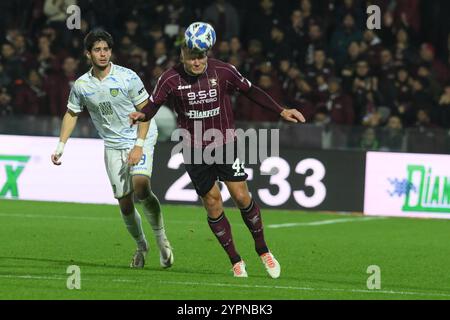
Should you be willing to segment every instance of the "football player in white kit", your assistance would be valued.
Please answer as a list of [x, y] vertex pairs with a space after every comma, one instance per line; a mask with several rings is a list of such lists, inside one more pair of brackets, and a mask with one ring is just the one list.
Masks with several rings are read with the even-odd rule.
[[138, 127], [130, 127], [128, 117], [129, 113], [143, 108], [148, 102], [149, 95], [138, 75], [132, 70], [113, 64], [110, 60], [112, 52], [113, 40], [110, 34], [102, 30], [90, 31], [84, 41], [86, 55], [93, 65], [90, 70], [75, 81], [68, 100], [68, 109], [63, 119], [60, 134], [60, 140], [55, 151], [50, 158], [55, 165], [61, 165], [60, 159], [63, 153], [64, 147], [76, 124], [79, 113], [86, 107], [100, 136], [104, 140], [105, 152], [105, 165], [114, 195], [118, 200], [122, 216], [128, 231], [137, 243], [137, 248], [130, 265], [133, 268], [143, 268], [149, 247], [142, 228], [141, 218], [134, 205], [133, 196], [134, 191], [143, 205], [144, 213], [153, 230], [160, 253], [160, 265], [165, 268], [170, 267], [174, 259], [171, 247], [165, 233], [163, 218], [158, 199], [152, 192], [150, 186], [150, 179], [152, 171], [153, 153], [158, 133], [155, 121], [140, 123]]

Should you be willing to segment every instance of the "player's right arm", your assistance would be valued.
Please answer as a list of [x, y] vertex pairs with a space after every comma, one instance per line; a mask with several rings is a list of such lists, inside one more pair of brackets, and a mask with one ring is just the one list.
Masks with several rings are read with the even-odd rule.
[[133, 112], [129, 114], [130, 122], [132, 125], [139, 121], [145, 122], [151, 120], [155, 116], [159, 109], [161, 105], [165, 103], [171, 91], [168, 81], [172, 76], [167, 71], [160, 76], [154, 89], [149, 99], [148, 104], [144, 108], [137, 112]]
[[68, 101], [68, 109], [65, 114], [63, 118], [60, 133], [59, 141], [55, 151], [51, 156], [51, 160], [54, 165], [61, 165], [61, 161], [59, 161], [63, 153], [65, 145], [72, 133], [76, 125], [78, 118], [79, 113], [82, 111], [80, 96], [77, 91], [77, 83], [75, 83], [71, 90]]
[[55, 151], [51, 157], [52, 162], [56, 165], [60, 165], [61, 163], [59, 160], [63, 153], [65, 144], [69, 138], [73, 131], [76, 125], [78, 117], [78, 114], [69, 109], [68, 109], [63, 118], [62, 123], [59, 142]]

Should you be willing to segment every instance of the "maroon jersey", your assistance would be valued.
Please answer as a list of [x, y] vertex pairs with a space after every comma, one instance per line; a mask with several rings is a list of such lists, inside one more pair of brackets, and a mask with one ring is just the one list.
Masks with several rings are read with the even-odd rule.
[[210, 144], [212, 141], [203, 141], [202, 137], [194, 137], [194, 123], [198, 127], [201, 122], [202, 133], [209, 129], [216, 129], [220, 130], [223, 136], [230, 138], [229, 132], [227, 135], [226, 129], [234, 129], [234, 120], [230, 97], [230, 94], [236, 90], [243, 92], [249, 91], [252, 85], [249, 80], [242, 76], [233, 65], [214, 59], [208, 59], [207, 66], [205, 72], [198, 76], [192, 76], [186, 73], [182, 64], [173, 67], [165, 72], [160, 76], [151, 96], [150, 100], [156, 108], [164, 104], [168, 104], [178, 113], [178, 127], [186, 129], [190, 132], [192, 142], [201, 140], [203, 146]]

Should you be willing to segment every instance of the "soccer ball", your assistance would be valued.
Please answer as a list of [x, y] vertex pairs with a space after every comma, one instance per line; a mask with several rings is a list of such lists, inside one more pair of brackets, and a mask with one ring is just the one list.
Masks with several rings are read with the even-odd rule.
[[195, 49], [199, 51], [206, 51], [212, 48], [215, 43], [216, 39], [216, 35], [215, 31], [211, 25], [207, 23], [201, 22], [194, 22], [186, 29], [185, 36], [185, 41], [187, 48], [191, 49]]

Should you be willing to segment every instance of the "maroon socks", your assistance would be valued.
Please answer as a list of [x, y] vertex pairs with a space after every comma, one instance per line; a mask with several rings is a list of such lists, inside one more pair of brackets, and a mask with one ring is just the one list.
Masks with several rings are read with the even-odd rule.
[[235, 248], [234, 243], [232, 238], [231, 227], [227, 218], [223, 212], [217, 219], [213, 219], [208, 216], [208, 223], [211, 229], [222, 246], [228, 255], [230, 260], [233, 265], [241, 260], [241, 258], [237, 252]]
[[251, 203], [247, 208], [241, 209], [241, 215], [244, 221], [251, 233], [254, 239], [255, 243], [255, 249], [259, 256], [260, 255], [269, 252], [264, 238], [262, 218], [261, 217], [260, 210], [256, 202], [252, 199]]

